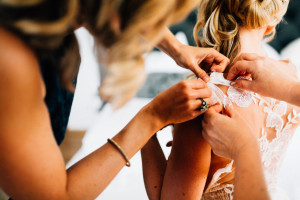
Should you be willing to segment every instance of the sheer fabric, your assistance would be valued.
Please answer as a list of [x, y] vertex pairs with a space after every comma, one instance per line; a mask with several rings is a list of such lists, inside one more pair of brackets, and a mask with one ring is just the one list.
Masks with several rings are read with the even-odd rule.
[[[224, 78], [222, 73], [213, 72], [210, 77], [210, 80], [208, 86], [212, 91], [213, 94], [211, 98], [213, 104], [219, 103], [223, 106], [234, 106], [238, 111], [244, 109], [243, 112], [249, 113], [250, 116], [243, 114], [251, 126], [251, 121], [254, 128], [259, 133], [256, 133], [259, 142], [264, 172], [268, 187], [272, 200], [283, 200], [288, 198], [278, 185], [278, 177], [280, 168], [285, 152], [294, 132], [295, 128], [299, 125], [298, 118], [300, 117], [300, 113], [292, 106], [282, 101], [278, 101], [274, 99], [263, 97], [255, 93], [246, 91], [230, 86], [230, 82]], [[213, 177], [203, 194], [202, 200], [219, 199], [229, 200], [233, 199], [234, 186], [233, 184], [234, 180], [233, 176], [234, 170], [234, 163], [233, 161], [225, 167], [217, 170], [213, 175]], [[218, 86], [227, 86], [227, 96]], [[233, 177], [229, 180], [225, 177]], [[263, 116], [260, 118], [255, 116]]]

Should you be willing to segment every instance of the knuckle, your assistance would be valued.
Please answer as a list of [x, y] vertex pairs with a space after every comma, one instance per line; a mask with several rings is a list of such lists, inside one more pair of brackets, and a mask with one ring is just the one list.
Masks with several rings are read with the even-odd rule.
[[257, 68], [262, 68], [263, 66], [263, 60], [259, 59], [257, 60], [254, 61], [254, 62]]
[[185, 80], [181, 82], [181, 85], [183, 89], [185, 89], [189, 88], [190, 82], [187, 80]]
[[[186, 110], [191, 111], [193, 111], [193, 108], [191, 103], [189, 102], [187, 102], [185, 106], [186, 108]], [[190, 112], [191, 115], [193, 112]]]
[[183, 100], [187, 101], [190, 100], [191, 96], [191, 95], [188, 89], [187, 90], [186, 88], [182, 90], [182, 92]]
[[236, 86], [242, 89], [244, 89], [245, 85], [244, 82], [238, 81], [237, 83], [236, 81]]

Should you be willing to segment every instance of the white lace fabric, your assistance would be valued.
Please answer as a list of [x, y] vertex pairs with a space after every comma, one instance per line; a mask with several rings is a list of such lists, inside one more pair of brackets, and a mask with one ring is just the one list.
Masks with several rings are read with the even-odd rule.
[[[208, 83], [208, 87], [211, 89], [213, 94], [211, 98], [213, 104], [218, 103], [225, 107], [226, 106], [234, 104], [239, 108], [247, 108], [252, 105], [256, 106], [256, 110], [260, 112], [265, 116], [265, 120], [262, 124], [261, 131], [258, 138], [261, 154], [263, 167], [269, 191], [273, 200], [282, 199], [287, 199], [286, 197], [278, 185], [278, 176], [282, 161], [287, 147], [293, 135], [295, 128], [299, 125], [298, 118], [300, 117], [300, 113], [293, 106], [289, 105], [285, 102], [269, 98], [261, 97], [260, 95], [230, 86], [230, 82], [224, 78], [222, 73], [213, 72], [210, 77], [210, 81]], [[202, 198], [203, 200], [212, 199], [233, 199], [234, 186], [235, 185], [221, 182], [221, 178], [232, 173], [233, 167], [233, 161], [224, 168], [218, 170], [214, 173], [213, 178], [204, 192]], [[227, 86], [228, 87], [227, 95], [218, 87], [220, 85]], [[254, 112], [252, 109], [248, 112]]]

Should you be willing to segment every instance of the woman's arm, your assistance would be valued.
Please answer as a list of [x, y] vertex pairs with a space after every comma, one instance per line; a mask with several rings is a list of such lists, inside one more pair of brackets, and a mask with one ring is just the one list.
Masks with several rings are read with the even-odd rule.
[[235, 177], [234, 200], [254, 200], [252, 199], [261, 200], [266, 200], [270, 199], [266, 185], [263, 171], [261, 161], [260, 152], [257, 143], [252, 144], [249, 142], [248, 146], [240, 150], [236, 156], [235, 154], [233, 158], [235, 161], [236, 169], [235, 173]]
[[207, 70], [212, 70], [220, 72], [223, 72], [229, 63], [229, 59], [215, 50], [211, 48], [202, 48], [185, 45], [181, 44], [168, 28], [166, 28], [164, 36], [160, 43], [156, 46], [170, 56], [180, 66], [184, 68], [189, 69], [195, 73], [198, 77], [203, 79], [205, 82], [209, 81], [209, 77], [205, 71], [201, 68], [211, 67], [211, 69], [204, 69]]
[[174, 137], [171, 154], [168, 161], [162, 191], [161, 199], [174, 199], [178, 200], [183, 199], [201, 199], [201, 198], [205, 185], [210, 166], [211, 153], [211, 149], [209, 144], [204, 140], [201, 134], [201, 119], [197, 117], [197, 119], [174, 126]]
[[[107, 186], [125, 164], [124, 159], [118, 150], [111, 144], [107, 143], [74, 165], [66, 171], [62, 156], [53, 136], [48, 110], [44, 102], [45, 90], [38, 63], [34, 53], [18, 39], [4, 31], [0, 30], [0, 137], [0, 187], [14, 199], [95, 199]], [[192, 119], [201, 114], [197, 109], [201, 103], [198, 98], [207, 97], [210, 92], [203, 81], [183, 81], [158, 95], [154, 100], [147, 105], [131, 120], [127, 126], [113, 138], [123, 149], [130, 159], [160, 128], [172, 123], [178, 123]]]
[[149, 200], [159, 200], [161, 195], [161, 190], [165, 171], [167, 163], [167, 162], [156, 135], [154, 135], [142, 149], [141, 151], [143, 170], [144, 181]]

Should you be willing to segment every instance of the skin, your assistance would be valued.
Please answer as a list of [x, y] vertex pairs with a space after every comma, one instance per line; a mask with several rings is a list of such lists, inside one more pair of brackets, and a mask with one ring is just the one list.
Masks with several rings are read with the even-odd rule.
[[[177, 136], [174, 136], [173, 147], [169, 160], [176, 160], [173, 162], [169, 162], [167, 167], [167, 161], [155, 135], [143, 148], [141, 152], [142, 153], [143, 169], [144, 181], [149, 200], [170, 199], [177, 199], [184, 198], [191, 199], [191, 194], [184, 191], [188, 190], [199, 194], [205, 185], [205, 181], [199, 184], [197, 181], [194, 182], [193, 189], [184, 187], [185, 183], [189, 183], [193, 180], [206, 180], [210, 161], [210, 154], [206, 153], [211, 151], [209, 144], [205, 141], [203, 139], [198, 130], [201, 126], [201, 116], [194, 120], [174, 126], [174, 130], [173, 133]], [[182, 149], [182, 143], [197, 146], [200, 153], [193, 148], [188, 148]], [[164, 191], [166, 185], [173, 188], [168, 188], [168, 189], [177, 191], [179, 193]], [[189, 173], [180, 173], [186, 169], [184, 167], [192, 169]], [[174, 184], [173, 179], [180, 179], [180, 184]], [[188, 159], [190, 155], [195, 156], [193, 162]], [[176, 161], [184, 164], [175, 165]], [[194, 165], [195, 162], [202, 163], [198, 165]], [[178, 196], [174, 196], [174, 194], [181, 194]], [[172, 176], [172, 179], [165, 177]], [[179, 134], [183, 131], [184, 129], [184, 134]], [[179, 173], [169, 173], [175, 171]], [[197, 156], [200, 154], [205, 156]], [[194, 122], [200, 122], [200, 123], [192, 123]], [[202, 167], [206, 165], [208, 167]], [[190, 187], [192, 186], [186, 184]], [[168, 166], [168, 170], [166, 170]]]
[[[160, 199], [161, 194], [161, 190], [164, 176], [166, 167], [167, 165], [165, 157], [157, 138], [155, 134], [141, 150], [143, 173], [144, 180], [145, 182], [146, 190], [149, 200], [156, 200]], [[148, 177], [152, 177], [153, 178], [148, 178]]]
[[[235, 186], [234, 199], [270, 199], [267, 189], [260, 160], [261, 160], [257, 140], [254, 134], [256, 132], [252, 129], [235, 109], [231, 107], [225, 108], [226, 116], [220, 114], [211, 109], [205, 114], [202, 124], [203, 128], [203, 137], [209, 142], [215, 154], [235, 160], [236, 167], [235, 178]], [[276, 61], [269, 58], [250, 53], [242, 53], [235, 61], [229, 71], [227, 78], [234, 81], [231, 85], [258, 93], [264, 96], [268, 96], [289, 102], [297, 105], [296, 101], [290, 95], [291, 89], [297, 85], [297, 80], [295, 76], [295, 67], [286, 61]], [[253, 81], [239, 80], [234, 79], [239, 75], [245, 75], [250, 73]]]
[[211, 159], [211, 148], [208, 142], [204, 140], [201, 134], [199, 134], [199, 129], [201, 129], [201, 118], [199, 118], [194, 120], [184, 123], [175, 126], [173, 131], [174, 133], [174, 137], [171, 154], [169, 156], [167, 168], [165, 173], [161, 197], [161, 199], [201, 199], [202, 193], [204, 189], [209, 170]]
[[[0, 29], [0, 72], [1, 76], [0, 83], [0, 172], [0, 187], [14, 199], [94, 199], [104, 190], [125, 164], [125, 160], [115, 147], [107, 143], [83, 159], [67, 170], [60, 151], [54, 139], [48, 111], [44, 101], [46, 93], [37, 58], [31, 50], [18, 38], [4, 29]], [[197, 99], [210, 97], [210, 91], [202, 80], [195, 81], [183, 81], [161, 93], [151, 102], [147, 105], [113, 138], [123, 149], [130, 158], [145, 145], [148, 140], [160, 129], [170, 124], [180, 123], [194, 118], [203, 113], [198, 110], [202, 102]], [[15, 59], [11, 59], [13, 54]]]

